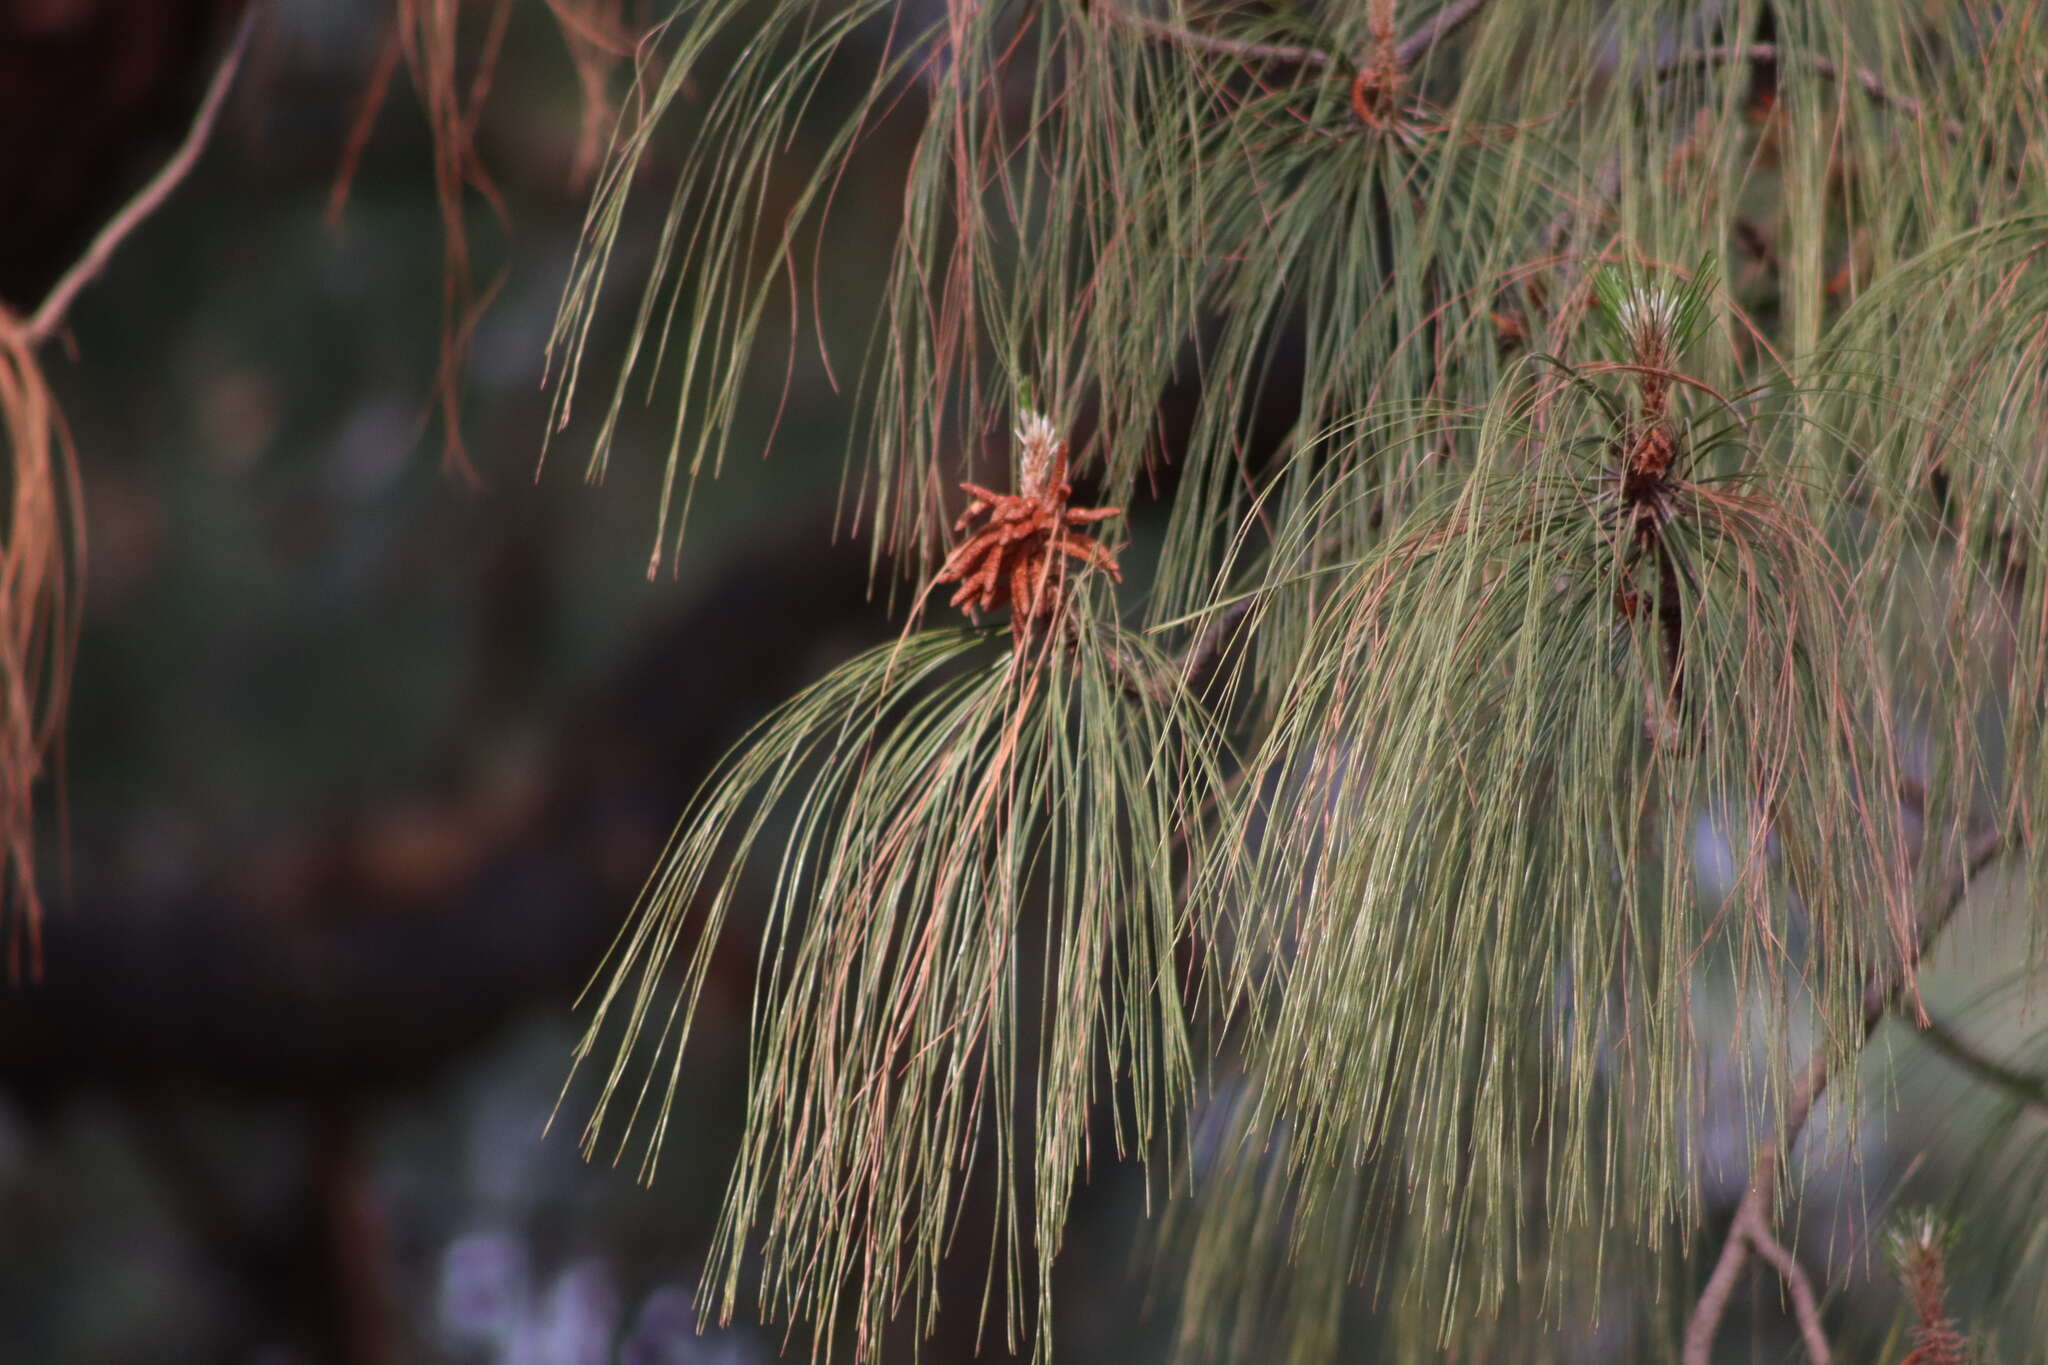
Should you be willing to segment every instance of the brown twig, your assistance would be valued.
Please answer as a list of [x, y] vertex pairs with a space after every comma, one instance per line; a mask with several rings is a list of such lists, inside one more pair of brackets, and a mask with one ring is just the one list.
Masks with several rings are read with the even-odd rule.
[[344, 143], [342, 157], [329, 193], [324, 220], [329, 229], [339, 225], [364, 153], [400, 63], [401, 55], [400, 36], [394, 19], [388, 27], [356, 114]]
[[[1751, 1234], [1752, 1227], [1767, 1226], [1766, 1217], [1776, 1188], [1779, 1152], [1761, 1144], [1753, 1157], [1751, 1183], [1738, 1207], [1716, 1263], [1688, 1322], [1681, 1350], [1681, 1365], [1709, 1365], [1713, 1344], [1732, 1293], [1754, 1244]], [[1795, 1142], [1832, 1077], [1835, 1062], [1832, 1056], [1822, 1053], [1811, 1061], [1806, 1079], [1789, 1098], [1782, 1124], [1781, 1145], [1788, 1150]]]
[[[1603, 205], [1614, 200], [1620, 191], [1623, 174], [1623, 160], [1617, 155], [1608, 159], [1594, 175], [1593, 189], [1599, 203]], [[1546, 227], [1542, 238], [1546, 255], [1556, 256], [1562, 252], [1574, 222], [1574, 210], [1569, 206], [1558, 212]]]
[[1417, 31], [1401, 41], [1396, 49], [1397, 60], [1403, 69], [1411, 67], [1437, 44], [1479, 13], [1488, 0], [1455, 0], [1436, 13]]
[[1120, 651], [1111, 651], [1109, 662], [1120, 676], [1122, 688], [1130, 693], [1146, 697], [1163, 704], [1172, 697], [1175, 679], [1188, 688], [1195, 688], [1214, 665], [1229, 637], [1256, 602], [1256, 595], [1248, 595], [1231, 602], [1218, 610], [1210, 622], [1162, 672]]
[[[183, 141], [171, 159], [97, 233], [80, 259], [58, 279], [34, 314], [23, 321], [0, 305], [0, 446], [8, 454], [7, 533], [0, 548], [0, 690], [7, 697], [0, 729], [0, 922], [7, 922], [7, 975], [18, 981], [25, 947], [30, 974], [40, 979], [42, 968], [42, 903], [34, 876], [36, 790], [59, 743], [79, 622], [78, 605], [84, 550], [79, 474], [69, 431], [35, 355], [38, 348], [59, 332], [77, 295], [100, 274], [126, 237], [168, 198], [203, 153], [255, 24], [253, 7], [246, 11]], [[8, 911], [17, 898], [25, 913], [17, 924]]]
[[1134, 13], [1118, 4], [1102, 6], [1102, 11], [1156, 40], [1218, 54], [1238, 57], [1245, 60], [1300, 65], [1319, 69], [1336, 64], [1337, 58], [1331, 53], [1307, 46], [1242, 41], [1197, 31], [1165, 21]]
[[[1250, 42], [1192, 30], [1179, 25], [1130, 12], [1117, 4], [1103, 7], [1110, 15], [1158, 40], [1251, 61], [1264, 61], [1306, 66], [1319, 69], [1341, 64], [1335, 54], [1309, 46]], [[1455, 0], [1438, 11], [1414, 33], [1400, 42], [1394, 51], [1398, 65], [1405, 70], [1483, 9], [1489, 0]]]
[[[1860, 67], [1847, 70], [1823, 55], [1790, 51], [1767, 43], [1732, 45], [1718, 45], [1680, 53], [1658, 63], [1656, 71], [1661, 78], [1684, 68], [1728, 64], [1771, 66], [1778, 69], [1801, 68], [1827, 79], [1854, 81], [1869, 98], [1918, 121], [1925, 115], [1920, 101], [1891, 92], [1874, 72]], [[1951, 118], [1943, 120], [1943, 132], [1952, 139], [1960, 139], [1966, 135], [1962, 123]]]
[[1254, 605], [1257, 598], [1248, 595], [1230, 603], [1222, 608], [1179, 657], [1177, 672], [1191, 683], [1207, 673], [1214, 664], [1229, 638]]
[[[1828, 79], [1841, 79], [1842, 68], [1825, 56], [1784, 51], [1771, 43], [1719, 45], [1679, 53], [1659, 62], [1653, 70], [1660, 79], [1689, 68], [1738, 63], [1802, 68]], [[1912, 118], [1922, 117], [1923, 109], [1917, 100], [1891, 93], [1874, 73], [1859, 67], [1851, 75], [1869, 97]], [[1596, 188], [1602, 199], [1611, 199], [1619, 192], [1623, 166], [1618, 156], [1605, 163], [1595, 177]], [[1542, 235], [1547, 252], [1558, 252], [1572, 224], [1572, 211], [1568, 208], [1556, 216]], [[1959, 121], [1944, 120], [1943, 132], [1952, 139], [1961, 139], [1966, 133]]]
[[1775, 1238], [1759, 1215], [1751, 1218], [1745, 1232], [1751, 1246], [1759, 1256], [1776, 1270], [1788, 1291], [1794, 1314], [1809, 1356], [1816, 1365], [1831, 1365], [1832, 1355], [1820, 1317], [1818, 1303], [1809, 1277], [1792, 1252]]
[[40, 345], [57, 332], [77, 294], [100, 274], [117, 248], [140, 223], [156, 212], [191, 171], [205, 148], [253, 32], [258, 6], [250, 3], [180, 146], [154, 177], [100, 230], [79, 260], [59, 279], [26, 324], [25, 333], [31, 345]]
[[431, 145], [436, 196], [443, 232], [439, 360], [432, 390], [444, 432], [443, 467], [472, 489], [482, 487], [482, 478], [468, 456], [461, 428], [462, 379], [475, 329], [506, 276], [501, 272], [489, 286], [478, 288], [469, 239], [466, 199], [473, 191], [501, 224], [507, 218], [503, 201], [477, 150], [477, 128], [495, 73], [511, 15], [510, 0], [497, 0], [477, 41], [467, 82], [460, 75], [462, 44], [458, 42], [459, 4], [454, 0], [398, 0], [399, 51], [432, 127]]
[[[1219, 607], [1205, 627], [1174, 660], [1166, 677], [1146, 677], [1135, 662], [1118, 655], [1112, 662], [1125, 674], [1127, 686], [1141, 690], [1156, 700], [1165, 701], [1170, 693], [1169, 678], [1177, 678], [1190, 688], [1196, 687], [1215, 665], [1233, 633], [1258, 602], [1260, 594], [1252, 591]], [[1318, 551], [1325, 554], [1333, 551], [1337, 543], [1335, 537], [1328, 537], [1318, 543]]]
[[1687, 1325], [1681, 1352], [1681, 1365], [1709, 1365], [1714, 1340], [1750, 1250], [1756, 1247], [1753, 1229], [1767, 1230], [1781, 1160], [1791, 1152], [1840, 1067], [1858, 1054], [1884, 1018], [1902, 999], [1915, 967], [1959, 911], [1973, 878], [2008, 850], [2011, 835], [2000, 829], [1978, 837], [1967, 847], [1963, 865], [1932, 914], [1921, 924], [1906, 959], [1869, 974], [1864, 987], [1861, 1035], [1856, 1048], [1843, 1052], [1818, 1050], [1810, 1061], [1806, 1077], [1787, 1099], [1776, 1144], [1760, 1144], [1753, 1160], [1750, 1185], [1741, 1202], [1713, 1270]]

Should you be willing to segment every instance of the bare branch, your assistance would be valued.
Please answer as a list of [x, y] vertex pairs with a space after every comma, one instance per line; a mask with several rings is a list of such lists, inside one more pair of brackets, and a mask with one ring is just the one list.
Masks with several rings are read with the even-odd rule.
[[[1774, 1198], [1781, 1151], [1762, 1143], [1753, 1156], [1751, 1183], [1737, 1209], [1713, 1271], [1694, 1308], [1682, 1344], [1681, 1365], [1710, 1365], [1713, 1344], [1732, 1294], [1754, 1244], [1752, 1229], [1768, 1228], [1768, 1215]], [[1795, 1142], [1832, 1077], [1835, 1062], [1831, 1054], [1819, 1053], [1811, 1061], [1806, 1079], [1789, 1098], [1781, 1127], [1780, 1148], [1788, 1151]]]
[[[1299, 65], [1320, 69], [1341, 64], [1335, 54], [1307, 46], [1250, 42], [1200, 32], [1132, 12], [1116, 4], [1103, 7], [1106, 13], [1160, 41], [1252, 61], [1265, 61]], [[1398, 45], [1394, 52], [1401, 68], [1409, 67], [1481, 11], [1489, 0], [1453, 0]]]
[[1254, 604], [1256, 597], [1248, 594], [1222, 608], [1179, 658], [1179, 673], [1192, 683], [1211, 668], [1231, 635]]
[[1222, 55], [1236, 56], [1248, 61], [1264, 61], [1323, 68], [1337, 64], [1333, 54], [1306, 46], [1241, 41], [1201, 32], [1132, 12], [1119, 4], [1101, 6], [1101, 11], [1156, 40]]
[[1930, 1012], [1919, 1026], [1919, 1036], [1954, 1063], [1980, 1080], [1997, 1088], [2025, 1104], [2048, 1112], [2048, 1079], [2019, 1069], [1989, 1056], [1974, 1043]]
[[1214, 665], [1229, 637], [1257, 601], [1255, 594], [1248, 594], [1219, 609], [1209, 623], [1172, 662], [1167, 671], [1163, 674], [1120, 652], [1111, 651], [1110, 664], [1118, 671], [1126, 692], [1146, 696], [1164, 704], [1172, 695], [1172, 680], [1178, 679], [1191, 688], [1195, 687]]
[[[1598, 204], [1604, 205], [1612, 202], [1620, 192], [1624, 164], [1619, 156], [1609, 158], [1594, 175], [1593, 190]], [[1574, 208], [1566, 207], [1557, 213], [1543, 232], [1544, 251], [1554, 255], [1562, 251], [1574, 223]]]
[[[1741, 63], [1806, 69], [1827, 79], [1842, 79], [1842, 67], [1825, 56], [1784, 51], [1773, 44], [1722, 45], [1682, 52], [1657, 63], [1653, 71], [1660, 79], [1684, 69]], [[1890, 92], [1874, 72], [1858, 67], [1851, 76], [1872, 99], [1917, 120], [1924, 115], [1919, 101]], [[1618, 156], [1604, 164], [1594, 179], [1602, 200], [1612, 199], [1619, 191], [1623, 164]], [[1545, 231], [1543, 239], [1548, 250], [1559, 251], [1572, 224], [1572, 211], [1568, 208], [1557, 215]], [[1944, 120], [1943, 131], [1948, 137], [1960, 140], [1966, 133], [1958, 120]]]
[[[1891, 92], [1873, 71], [1859, 67], [1847, 71], [1824, 55], [1789, 51], [1769, 43], [1722, 45], [1682, 52], [1657, 64], [1656, 71], [1660, 78], [1681, 69], [1723, 64], [1738, 64], [1803, 69], [1830, 80], [1853, 80], [1871, 100], [1887, 106], [1917, 121], [1924, 117], [1923, 105], [1913, 98]], [[1960, 139], [1966, 134], [1961, 122], [1946, 118], [1942, 129], [1949, 138]]]
[[403, 53], [400, 36], [394, 24], [385, 37], [344, 145], [340, 164], [330, 191], [324, 218], [331, 230], [339, 225], [363, 155], [398, 68]]
[[1831, 1365], [1832, 1356], [1820, 1318], [1818, 1304], [1810, 1279], [1792, 1252], [1774, 1237], [1765, 1223], [1757, 1216], [1750, 1219], [1745, 1230], [1748, 1240], [1759, 1256], [1776, 1270], [1789, 1293], [1795, 1318], [1810, 1358], [1817, 1365]]
[[185, 138], [171, 159], [97, 234], [82, 257], [57, 281], [24, 329], [31, 345], [39, 345], [57, 332], [77, 294], [103, 271], [110, 257], [130, 233], [164, 203], [197, 163], [211, 134], [253, 32], [258, 6], [252, 2], [246, 9], [234, 37], [212, 79]]
[[1396, 50], [1399, 65], [1406, 70], [1424, 56], [1438, 43], [1449, 36], [1484, 8], [1488, 0], [1455, 0], [1439, 11], [1417, 31], [1401, 41]]
[[[1776, 1144], [1761, 1144], [1753, 1158], [1750, 1186], [1739, 1207], [1714, 1269], [1688, 1323], [1682, 1346], [1681, 1365], [1710, 1365], [1713, 1344], [1729, 1300], [1754, 1242], [1750, 1228], [1767, 1229], [1781, 1161], [1791, 1151], [1840, 1066], [1857, 1054], [1821, 1050], [1811, 1058], [1806, 1078], [1787, 1099]], [[2002, 829], [1980, 836], [1969, 845], [1961, 868], [1930, 916], [1921, 924], [1908, 958], [1869, 975], [1864, 988], [1861, 1049], [1887, 1014], [1903, 999], [1914, 968], [1961, 908], [1972, 880], [2010, 848], [2011, 836]]]

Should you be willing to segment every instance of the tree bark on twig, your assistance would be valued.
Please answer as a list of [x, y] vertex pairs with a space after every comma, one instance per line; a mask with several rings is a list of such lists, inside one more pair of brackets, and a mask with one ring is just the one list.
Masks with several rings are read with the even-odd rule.
[[[1118, 4], [1106, 7], [1115, 19], [1160, 41], [1245, 60], [1305, 66], [1318, 69], [1342, 65], [1336, 54], [1306, 45], [1264, 43], [1235, 39], [1199, 31], [1131, 12]], [[1405, 70], [1484, 9], [1489, 0], [1452, 0], [1395, 48], [1396, 63]]]
[[1487, 0], [1456, 0], [1438, 11], [1417, 31], [1401, 41], [1396, 50], [1397, 60], [1404, 69], [1410, 67], [1430, 51], [1433, 47], [1475, 16], [1485, 7]]
[[60, 329], [71, 305], [79, 293], [102, 273], [116, 250], [139, 225], [157, 211], [184, 180], [203, 154], [254, 30], [257, 8], [253, 2], [247, 9], [213, 77], [183, 141], [169, 160], [97, 233], [79, 260], [58, 280], [25, 325], [24, 332], [32, 345], [41, 345]]
[[[1802, 69], [1829, 80], [1851, 80], [1872, 100], [1917, 121], [1925, 116], [1920, 101], [1892, 92], [1875, 73], [1866, 68], [1845, 69], [1827, 56], [1784, 49], [1769, 43], [1731, 45], [1718, 45], [1684, 52], [1658, 63], [1656, 70], [1660, 77], [1691, 67], [1731, 64], [1772, 67], [1777, 70]], [[1948, 118], [1942, 124], [1944, 135], [1958, 140], [1966, 135], [1962, 123]]]
[[1750, 1184], [1738, 1208], [1713, 1270], [1687, 1324], [1681, 1352], [1681, 1365], [1708, 1365], [1722, 1319], [1750, 1252], [1757, 1248], [1752, 1229], [1768, 1234], [1781, 1163], [1790, 1156], [1814, 1111], [1841, 1068], [1856, 1058], [1882, 1021], [1902, 999], [1917, 964], [1957, 914], [1973, 879], [2010, 848], [2010, 834], [2002, 829], [1976, 838], [1967, 848], [1963, 866], [1930, 916], [1920, 925], [1908, 959], [1871, 973], [1864, 987], [1860, 1037], [1847, 1052], [1817, 1051], [1809, 1063], [1806, 1076], [1788, 1097], [1775, 1142], [1760, 1144], [1753, 1158]]
[[1196, 50], [1253, 61], [1306, 66], [1319, 69], [1333, 65], [1337, 60], [1333, 54], [1303, 45], [1277, 44], [1238, 40], [1203, 32], [1129, 11], [1118, 3], [1103, 7], [1114, 19], [1156, 40]]
[[1751, 1219], [1746, 1230], [1747, 1239], [1758, 1256], [1774, 1268], [1788, 1291], [1794, 1316], [1809, 1356], [1815, 1365], [1831, 1365], [1832, 1355], [1820, 1317], [1818, 1302], [1809, 1277], [1791, 1250], [1778, 1241], [1760, 1216]]

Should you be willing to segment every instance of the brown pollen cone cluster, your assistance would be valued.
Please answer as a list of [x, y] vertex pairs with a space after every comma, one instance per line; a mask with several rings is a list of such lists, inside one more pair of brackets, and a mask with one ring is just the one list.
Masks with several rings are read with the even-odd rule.
[[1899, 1365], [1965, 1365], [1969, 1357], [1968, 1342], [1955, 1322], [1946, 1315], [1944, 1255], [1931, 1229], [1923, 1227], [1922, 1234], [1911, 1243], [1900, 1267], [1918, 1321], [1909, 1329], [1913, 1348]]
[[1373, 58], [1357, 72], [1350, 93], [1353, 112], [1362, 123], [1375, 130], [1385, 129], [1396, 120], [1399, 103], [1407, 82], [1397, 49], [1391, 3], [1375, 3], [1371, 22], [1374, 39]]
[[1094, 538], [1073, 529], [1120, 515], [1121, 508], [1070, 508], [1071, 486], [1067, 481], [1068, 447], [1045, 418], [1027, 412], [1016, 433], [1022, 447], [1020, 491], [1005, 495], [968, 482], [960, 485], [973, 499], [955, 524], [955, 532], [965, 531], [978, 517], [987, 517], [982, 527], [951, 552], [934, 581], [960, 584], [949, 603], [970, 614], [1009, 606], [1018, 637], [1027, 639], [1037, 624], [1055, 617], [1064, 598], [1067, 557], [1103, 570], [1121, 583], [1120, 568], [1114, 556]]

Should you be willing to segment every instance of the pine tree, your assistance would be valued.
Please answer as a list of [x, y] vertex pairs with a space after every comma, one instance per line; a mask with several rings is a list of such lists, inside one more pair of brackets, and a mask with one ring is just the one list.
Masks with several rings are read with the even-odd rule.
[[[843, 504], [904, 629], [786, 703], [735, 749], [686, 813], [595, 988], [584, 1046], [603, 1080], [586, 1138], [658, 1154], [722, 921], [739, 896], [765, 896], [747, 1120], [705, 1280], [708, 1309], [806, 1323], [821, 1355], [873, 1359], [892, 1319], [931, 1324], [945, 1257], [987, 1258], [986, 1312], [1009, 1349], [1056, 1355], [1050, 1272], [1075, 1181], [1109, 1154], [1149, 1165], [1190, 1359], [1345, 1359], [1345, 1306], [1364, 1296], [1383, 1358], [1575, 1359], [1620, 1263], [1671, 1289], [1627, 1329], [1641, 1358], [1712, 1359], [1732, 1296], [1756, 1272], [1823, 1360], [1832, 1292], [1796, 1233], [1799, 1172], [1860, 1102], [1858, 1063], [1887, 1018], [1970, 1050], [1921, 988], [1922, 966], [1986, 880], [2036, 872], [2048, 709], [2048, 25], [2038, 7], [1990, 0], [1344, 3], [763, 4], [699, 0], [642, 47], [554, 335], [558, 427], [585, 408], [593, 477], [643, 385], [680, 392], [649, 573], [684, 535], [692, 481], [717, 471], [751, 380], [795, 361], [760, 343], [832, 257], [835, 205], [853, 192], [901, 205], [862, 367], [827, 356], [858, 414]], [[658, 252], [638, 281], [612, 251], [642, 192], [669, 195]], [[894, 120], [916, 129], [901, 181], [876, 184], [867, 144]], [[989, 1245], [956, 1245], [964, 1203], [983, 1186], [999, 1211]], [[639, 294], [623, 354], [590, 343], [613, 296]], [[2004, 1257], [2012, 1296], [2039, 1295], [2042, 1250], [2017, 1243]], [[1734, 1135], [1733, 1207], [1707, 1198], [1716, 1130]], [[822, 101], [839, 131], [820, 149], [797, 138]], [[649, 169], [655, 147], [681, 164], [670, 191]], [[2021, 1139], [1986, 1160], [2041, 1163]]]

